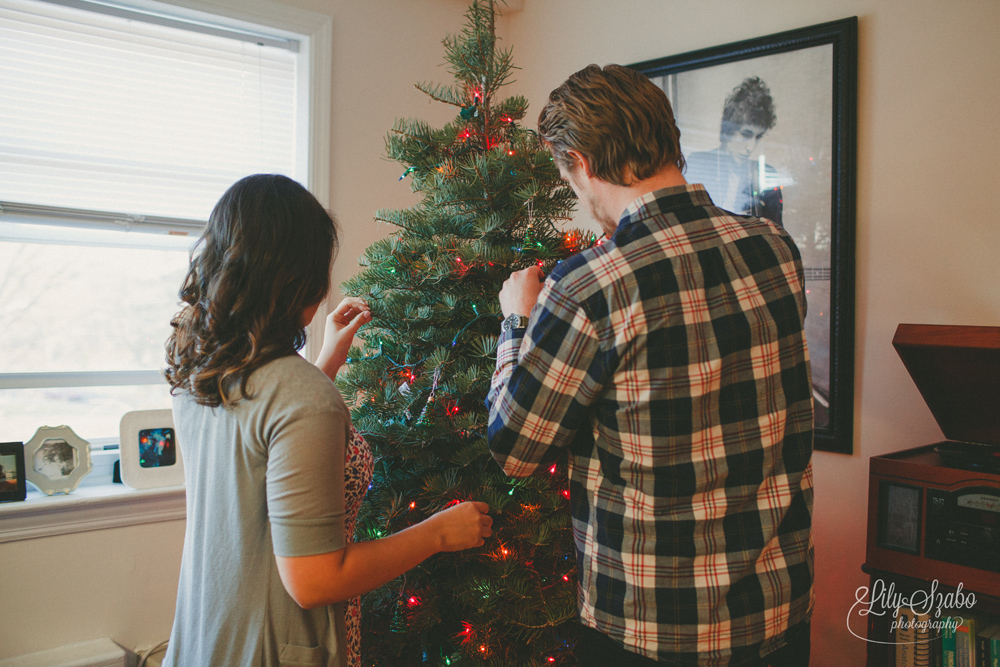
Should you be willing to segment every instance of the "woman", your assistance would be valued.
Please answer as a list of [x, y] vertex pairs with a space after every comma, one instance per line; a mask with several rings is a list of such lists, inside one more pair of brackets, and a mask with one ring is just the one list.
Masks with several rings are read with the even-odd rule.
[[187, 488], [187, 523], [174, 623], [164, 664], [185, 667], [200, 665], [357, 665], [357, 604], [341, 604], [396, 577], [434, 553], [480, 546], [492, 532], [486, 504], [475, 502], [460, 503], [392, 536], [369, 542], [351, 543], [353, 520], [371, 475], [371, 454], [351, 427], [348, 409], [332, 381], [344, 362], [356, 330], [372, 316], [361, 299], [347, 299], [328, 317], [323, 350], [315, 367], [296, 353], [305, 341], [305, 329], [328, 292], [331, 263], [337, 240], [335, 223], [314, 197], [298, 183], [279, 175], [254, 175], [238, 181], [221, 197], [198, 244], [180, 294], [185, 306], [172, 322], [174, 330], [167, 344], [167, 377], [174, 395], [174, 420], [184, 460]]

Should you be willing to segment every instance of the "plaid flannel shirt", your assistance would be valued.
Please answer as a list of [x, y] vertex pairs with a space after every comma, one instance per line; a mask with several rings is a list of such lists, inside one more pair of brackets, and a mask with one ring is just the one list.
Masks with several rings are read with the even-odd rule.
[[787, 233], [769, 221], [735, 215], [714, 206], [702, 185], [663, 189], [636, 199], [625, 211], [612, 238], [559, 264], [546, 281], [526, 329], [505, 333], [500, 340], [490, 395], [489, 443], [495, 457], [509, 475], [526, 476], [547, 467], [567, 448], [571, 503], [578, 562], [579, 607], [582, 623], [605, 633], [634, 653], [680, 665], [736, 665], [782, 647], [786, 629], [809, 619], [812, 607], [813, 555], [811, 535], [813, 418], [810, 373], [803, 323], [806, 307], [801, 256]]

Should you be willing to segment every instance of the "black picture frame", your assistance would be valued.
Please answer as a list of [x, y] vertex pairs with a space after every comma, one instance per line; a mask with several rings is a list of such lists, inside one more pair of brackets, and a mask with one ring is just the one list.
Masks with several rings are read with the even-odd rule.
[[[845, 19], [629, 65], [652, 79], [670, 98], [681, 135], [681, 148], [688, 161], [686, 176], [689, 182], [703, 182], [717, 205], [738, 212], [768, 217], [786, 228], [799, 246], [806, 275], [808, 309], [806, 330], [812, 364], [816, 412], [815, 443], [816, 450], [853, 454], [854, 351], [857, 83], [857, 16]], [[748, 156], [735, 150], [741, 138], [754, 146]]]
[[0, 444], [0, 502], [17, 501], [23, 501], [26, 497], [26, 475], [25, 470], [24, 447], [22, 442], [6, 442]]

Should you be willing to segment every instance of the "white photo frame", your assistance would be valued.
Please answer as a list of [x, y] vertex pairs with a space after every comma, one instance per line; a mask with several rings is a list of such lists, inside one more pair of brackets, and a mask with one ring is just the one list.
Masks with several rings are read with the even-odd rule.
[[143, 489], [182, 485], [185, 483], [183, 462], [170, 409], [133, 411], [123, 415], [120, 426], [120, 466], [122, 482], [133, 489]]
[[25, 470], [26, 480], [48, 496], [58, 493], [68, 494], [77, 488], [82, 479], [91, 472], [92, 466], [89, 443], [76, 435], [70, 427], [63, 425], [55, 427], [44, 426], [39, 428], [34, 435], [24, 446]]

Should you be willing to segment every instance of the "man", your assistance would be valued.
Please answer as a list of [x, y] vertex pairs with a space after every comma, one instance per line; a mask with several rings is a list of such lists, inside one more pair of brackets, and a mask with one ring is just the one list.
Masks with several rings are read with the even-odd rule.
[[720, 129], [720, 146], [715, 150], [690, 154], [687, 158], [687, 181], [703, 184], [715, 203], [726, 210], [768, 219], [782, 226], [783, 198], [778, 171], [773, 167], [750, 158], [766, 132], [772, 129], [776, 121], [773, 100], [768, 86], [759, 77], [748, 77], [725, 99]]
[[808, 662], [813, 570], [811, 534], [812, 482], [812, 414], [801, 262], [795, 245], [783, 230], [766, 220], [735, 216], [715, 207], [702, 186], [685, 184], [678, 132], [668, 100], [646, 77], [624, 67], [591, 65], [553, 91], [539, 118], [539, 130], [564, 178], [607, 233], [608, 241], [562, 262], [543, 283], [535, 267], [512, 274], [499, 295], [505, 318], [490, 395], [489, 443], [494, 455], [509, 475], [525, 476], [547, 467], [567, 449], [574, 534], [578, 554], [580, 618], [584, 627], [576, 654], [582, 665], [763, 665], [804, 667]]

